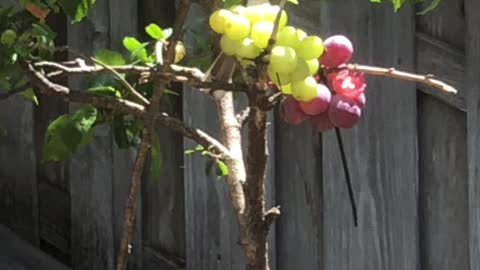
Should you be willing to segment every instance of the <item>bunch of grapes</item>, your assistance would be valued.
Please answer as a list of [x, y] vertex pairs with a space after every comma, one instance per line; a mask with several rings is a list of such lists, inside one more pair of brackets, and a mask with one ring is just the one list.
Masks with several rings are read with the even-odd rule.
[[[361, 111], [366, 102], [364, 92], [366, 85], [363, 74], [350, 71], [344, 67], [351, 59], [353, 52], [353, 46], [347, 38], [339, 35], [328, 38], [324, 42], [319, 36], [309, 35], [302, 30], [288, 25], [288, 14], [283, 10], [280, 16], [276, 41], [269, 55], [267, 71], [270, 80], [274, 87], [287, 96], [281, 107], [283, 117], [286, 122], [292, 124], [298, 124], [309, 118], [317, 130], [322, 132], [335, 127], [350, 128], [357, 122], [361, 115]], [[280, 6], [267, 4], [246, 7], [242, 6], [236, 6], [230, 9], [221, 9], [214, 12], [209, 19], [210, 26], [217, 33], [221, 34], [220, 46], [224, 54], [236, 57], [243, 64], [250, 65], [268, 46], [273, 31], [275, 19], [280, 11]]]
[[306, 101], [299, 100], [294, 97], [287, 97], [281, 106], [281, 110], [283, 118], [287, 123], [294, 124], [298, 124], [309, 118], [316, 131], [323, 132], [337, 127], [344, 128], [351, 128], [357, 123], [361, 116], [362, 110], [366, 103], [365, 88], [366, 90], [366, 81], [363, 73], [352, 71], [346, 68], [346, 64], [350, 61], [353, 53], [353, 46], [349, 39], [341, 35], [336, 35], [326, 39], [324, 43], [325, 50], [319, 59], [321, 66], [316, 77], [317, 88], [316, 95], [313, 99]]

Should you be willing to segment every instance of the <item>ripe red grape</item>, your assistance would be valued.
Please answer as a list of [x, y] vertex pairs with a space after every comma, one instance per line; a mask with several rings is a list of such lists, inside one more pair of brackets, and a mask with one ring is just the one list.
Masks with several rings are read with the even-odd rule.
[[308, 114], [309, 115], [317, 115], [324, 112], [328, 109], [331, 99], [331, 93], [330, 91], [325, 85], [321, 84], [317, 84], [317, 95], [311, 101], [305, 102], [300, 102], [299, 104], [304, 113]]
[[334, 91], [339, 94], [347, 97], [356, 98], [365, 91], [366, 87], [366, 81], [363, 73], [360, 73], [347, 70], [343, 70], [333, 75], [329, 76], [330, 81]]
[[353, 46], [350, 40], [344, 36], [340, 35], [336, 35], [328, 38], [324, 41], [325, 51], [320, 58], [320, 63], [326, 67], [331, 68], [336, 67], [340, 65], [345, 64], [349, 62], [352, 56], [353, 52]]
[[329, 120], [338, 127], [345, 128], [350, 128], [354, 126], [358, 121], [361, 115], [361, 106], [354, 99], [340, 95], [334, 95], [330, 104], [328, 111]]
[[329, 130], [335, 128], [335, 126], [331, 121], [329, 118], [328, 113], [329, 112], [325, 112], [318, 115], [312, 117], [310, 120], [314, 129], [320, 132], [324, 132]]
[[302, 122], [308, 117], [301, 109], [299, 104], [297, 100], [290, 96], [286, 96], [288, 97], [281, 103], [280, 110], [281, 115], [285, 122], [294, 125], [300, 124]]

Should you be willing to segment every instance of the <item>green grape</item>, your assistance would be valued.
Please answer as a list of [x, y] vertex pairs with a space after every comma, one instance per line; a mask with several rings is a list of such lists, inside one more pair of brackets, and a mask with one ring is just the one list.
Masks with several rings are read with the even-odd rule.
[[212, 29], [217, 33], [221, 34], [225, 33], [225, 26], [227, 19], [231, 17], [233, 13], [228, 10], [224, 9], [214, 11], [209, 18], [209, 24]]
[[304, 38], [297, 47], [296, 49], [298, 56], [306, 60], [316, 59], [320, 57], [322, 54], [324, 50], [324, 45], [322, 39], [321, 39], [317, 36], [309, 36], [305, 38]]
[[276, 39], [276, 44], [279, 45], [286, 46], [294, 48], [296, 48], [300, 42], [299, 36], [297, 34], [297, 29], [291, 26], [287, 26], [279, 30]]
[[250, 23], [248, 19], [242, 15], [232, 14], [232, 16], [227, 19], [225, 25], [225, 33], [230, 39], [235, 40], [240, 40], [245, 38], [249, 36], [250, 32]]
[[11, 29], [6, 29], [2, 34], [0, 38], [0, 43], [7, 46], [12, 46], [15, 41], [17, 37], [17, 35], [15, 31]]
[[295, 51], [293, 48], [285, 46], [274, 46], [271, 52], [270, 59], [270, 65], [275, 72], [282, 73], [290, 73], [294, 71], [296, 67], [297, 63], [297, 56]]
[[252, 25], [260, 21], [264, 20], [264, 13], [265, 13], [263, 9], [259, 8], [259, 6], [250, 6], [245, 9], [243, 15], [249, 20]]
[[316, 58], [310, 60], [306, 60], [306, 62], [309, 68], [310, 73], [309, 74], [309, 75], [313, 75], [318, 72], [320, 64], [319, 65], [319, 60]]
[[291, 76], [293, 82], [294, 81], [301, 81], [305, 79], [306, 77], [311, 76], [309, 67], [307, 63], [304, 59], [300, 58], [298, 58], [297, 63], [297, 65]]
[[236, 54], [237, 51], [241, 45], [241, 41], [239, 40], [233, 40], [228, 37], [225, 35], [223, 35], [220, 40], [220, 46], [222, 51], [227, 55], [232, 55]]
[[[265, 10], [265, 14], [264, 18], [266, 21], [275, 22], [276, 17], [280, 9], [280, 7], [276, 5], [275, 6], [271, 6], [267, 9]], [[283, 10], [280, 18], [279, 25], [279, 29], [281, 29], [288, 24], [288, 16], [285, 10]]]
[[246, 38], [244, 39], [243, 39], [236, 53], [237, 56], [244, 59], [253, 59], [257, 57], [261, 52], [261, 49], [256, 46], [250, 38]]
[[278, 87], [289, 84], [291, 81], [291, 75], [287, 73], [280, 73], [275, 71], [272, 67], [272, 65], [269, 65], [267, 69], [267, 73], [271, 81], [275, 83]]
[[317, 96], [317, 83], [315, 79], [311, 76], [308, 77], [307, 76], [304, 80], [298, 81], [293, 81], [291, 84], [291, 90], [293, 97], [299, 101], [305, 102], [309, 102], [310, 101]]
[[292, 93], [292, 91], [291, 84], [289, 84], [285, 85], [279, 86], [280, 90], [283, 94], [291, 95]]
[[271, 22], [263, 21], [261, 21], [256, 23], [252, 26], [251, 33], [251, 38], [256, 46], [263, 49], [267, 47], [268, 46], [268, 42], [271, 36], [273, 30], [274, 24]]

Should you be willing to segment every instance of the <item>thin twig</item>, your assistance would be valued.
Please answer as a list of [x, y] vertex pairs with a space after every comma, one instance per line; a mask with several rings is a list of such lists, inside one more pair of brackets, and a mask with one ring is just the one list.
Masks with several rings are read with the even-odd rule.
[[429, 74], [425, 75], [416, 74], [397, 70], [394, 68], [387, 68], [371, 66], [355, 64], [348, 64], [346, 68], [353, 71], [362, 72], [366, 74], [382, 76], [394, 78], [408, 81], [412, 81], [428, 85], [430, 86], [446, 92], [456, 94], [457, 90], [452, 86], [441, 81], [442, 80], [435, 79], [433, 75]]
[[335, 130], [339, 148], [341, 156], [342, 163], [345, 175], [346, 184], [347, 184], [348, 193], [350, 201], [354, 225], [356, 228], [358, 225], [358, 216], [356, 204], [352, 185], [351, 180], [350, 173], [348, 167], [343, 141], [341, 136], [340, 129], [336, 127]]
[[93, 57], [91, 59], [96, 63], [101, 66], [110, 71], [120, 82], [136, 99], [145, 105], [149, 105], [151, 103], [145, 97], [135, 90], [135, 88], [119, 73], [116, 70], [105, 64], [99, 60]]

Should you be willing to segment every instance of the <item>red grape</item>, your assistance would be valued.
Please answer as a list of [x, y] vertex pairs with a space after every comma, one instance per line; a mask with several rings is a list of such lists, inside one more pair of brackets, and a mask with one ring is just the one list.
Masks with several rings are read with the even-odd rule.
[[334, 91], [339, 94], [347, 97], [356, 98], [365, 91], [366, 87], [366, 82], [363, 73], [355, 72], [347, 70], [343, 70], [333, 75], [329, 76], [330, 81]]
[[320, 63], [324, 66], [330, 68], [336, 67], [340, 65], [345, 64], [349, 62], [352, 56], [353, 52], [353, 46], [350, 40], [344, 36], [340, 35], [336, 35], [330, 37], [325, 40], [324, 44], [325, 48], [325, 52], [323, 54], [320, 58]]
[[334, 95], [332, 99], [331, 103], [329, 107], [328, 114], [329, 118], [335, 126], [343, 128], [350, 128], [354, 126], [358, 121], [361, 115], [361, 106], [354, 99], [340, 95]]
[[308, 117], [301, 109], [299, 104], [297, 100], [296, 100], [291, 96], [287, 96], [287, 98], [283, 101], [281, 105], [280, 110], [281, 115], [285, 122], [294, 125], [300, 124], [302, 122]]
[[321, 84], [317, 84], [317, 95], [311, 101], [305, 102], [300, 102], [299, 104], [304, 113], [305, 113], [309, 115], [317, 115], [326, 111], [327, 110], [331, 100], [331, 93], [330, 91], [325, 85]]
[[318, 115], [312, 117], [311, 120], [310, 120], [314, 129], [320, 132], [324, 132], [329, 130], [335, 128], [335, 126], [331, 121], [329, 118], [328, 113], [329, 112], [325, 112]]

